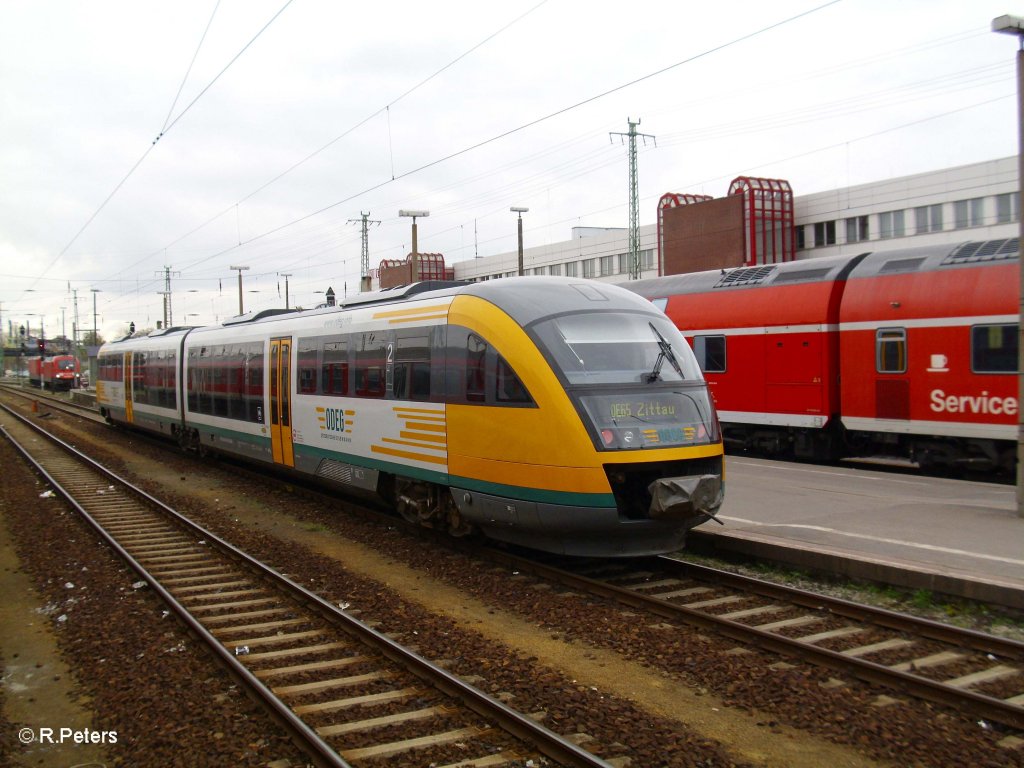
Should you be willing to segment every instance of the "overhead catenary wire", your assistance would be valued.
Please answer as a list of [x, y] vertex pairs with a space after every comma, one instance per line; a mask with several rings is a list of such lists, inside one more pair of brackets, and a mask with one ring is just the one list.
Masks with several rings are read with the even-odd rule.
[[[588, 167], [587, 162], [582, 160], [572, 168], [561, 168], [556, 175], [559, 181], [578, 177], [595, 170], [600, 170], [605, 164], [601, 162], [601, 157], [598, 156], [592, 160], [592, 166]], [[290, 244], [284, 247], [291, 253], [296, 255], [296, 258], [302, 258], [300, 249], [314, 247], [308, 240], [303, 244]], [[562, 222], [577, 219], [581, 216], [585, 216], [609, 210], [614, 210], [618, 205], [596, 211], [576, 215], [561, 220]], [[496, 187], [495, 189], [486, 193], [483, 199], [486, 203], [487, 198], [496, 199], [504, 187]], [[446, 203], [443, 209], [458, 210], [458, 203]], [[250, 247], [254, 247], [258, 244], [251, 238], [243, 243]], [[529, 188], [520, 181], [513, 189], [522, 189]], [[272, 257], [272, 254], [265, 252], [265, 256], [260, 257], [266, 260]], [[281, 248], [282, 244], [278, 242], [269, 247]], [[542, 188], [545, 184], [539, 178], [538, 183]], [[482, 180], [486, 180], [484, 174], [478, 173]], [[314, 236], [314, 240], [319, 240], [319, 237]], [[278, 254], [286, 254], [283, 250]], [[205, 262], [209, 260], [205, 258], [201, 260]], [[839, 146], [837, 144], [828, 146]], [[541, 174], [535, 174], [539, 177]], [[551, 223], [559, 223], [557, 222], [548, 222]], [[809, 153], [801, 153], [805, 155]]]
[[[365, 195], [383, 188], [399, 180], [404, 179], [484, 147], [635, 85], [768, 32], [806, 17], [838, 3], [841, 0], [829, 0], [822, 4], [740, 36], [652, 72], [619, 85], [485, 139], [394, 176], [328, 205], [254, 236], [240, 245], [251, 243], [282, 231]], [[190, 267], [227, 254], [240, 246], [232, 246], [192, 263]]]
[[158, 137], [163, 135], [167, 129], [175, 108], [201, 49], [220, 5], [220, 0], [215, 3], [214, 9], [205, 28], [184, 76], [166, 117], [162, 128]]
[[[99, 215], [111, 200], [124, 185], [148, 156], [161, 138], [177, 124], [180, 120], [255, 41], [280, 15], [294, 0], [287, 0], [284, 5], [228, 63], [213, 79], [169, 124], [165, 122], [165, 127], [152, 142], [142, 155], [108, 195], [72, 238], [42, 272], [36, 280], [46, 275], [74, 244], [82, 234]], [[28, 290], [34, 289], [34, 282]]]

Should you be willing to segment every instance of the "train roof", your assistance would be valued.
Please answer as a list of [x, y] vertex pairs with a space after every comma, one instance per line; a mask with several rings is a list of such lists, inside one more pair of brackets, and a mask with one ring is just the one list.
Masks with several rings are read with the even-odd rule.
[[496, 305], [508, 314], [521, 326], [526, 327], [539, 320], [558, 314], [585, 311], [651, 311], [650, 304], [621, 286], [589, 280], [561, 277], [530, 276], [526, 277], [516, 277], [470, 284], [460, 292], [479, 297]]
[[380, 306], [396, 305], [415, 300], [427, 300], [458, 295], [476, 296], [499, 307], [524, 327], [550, 315], [580, 311], [651, 311], [650, 303], [619, 286], [594, 281], [560, 277], [531, 276], [506, 278], [475, 283], [454, 281], [427, 281], [346, 298], [337, 306], [323, 306], [308, 310], [269, 309], [233, 317], [217, 325], [198, 327], [176, 327], [152, 332], [145, 336], [133, 336], [109, 342], [108, 346], [128, 342], [156, 342], [194, 332], [205, 334], [228, 329], [240, 330], [246, 326], [254, 327], [289, 319], [309, 318]]
[[816, 282], [829, 282], [844, 278], [854, 263], [866, 254], [821, 257], [775, 264], [712, 270], [668, 276], [630, 282], [625, 286], [647, 298], [657, 298], [680, 294], [703, 293], [719, 290], [728, 291], [738, 289], [771, 285]]
[[649, 299], [678, 295], [797, 283], [830, 282], [850, 278], [969, 266], [1006, 261], [1017, 258], [1019, 250], [1018, 238], [926, 246], [804, 259], [783, 263], [689, 273], [629, 282], [626, 287]]
[[851, 272], [851, 277], [866, 277], [968, 267], [1016, 261], [1019, 254], [1019, 237], [1001, 239], [970, 241], [954, 244], [900, 249], [869, 253]]

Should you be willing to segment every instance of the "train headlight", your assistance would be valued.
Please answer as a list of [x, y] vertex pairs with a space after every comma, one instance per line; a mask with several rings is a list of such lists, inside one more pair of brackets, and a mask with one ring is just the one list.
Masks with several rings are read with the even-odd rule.
[[615, 441], [615, 434], [613, 430], [609, 429], [601, 429], [601, 436], [605, 446], [609, 447], [613, 445]]

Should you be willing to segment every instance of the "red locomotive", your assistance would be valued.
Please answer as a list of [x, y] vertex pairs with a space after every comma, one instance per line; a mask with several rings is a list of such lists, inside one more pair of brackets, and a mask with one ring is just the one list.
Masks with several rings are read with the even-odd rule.
[[1018, 239], [1013, 238], [840, 256], [672, 276], [626, 284], [662, 308], [692, 345], [715, 399], [728, 445], [771, 455], [829, 459], [852, 456], [885, 455], [907, 458], [924, 465], [1011, 471], [1015, 461], [1018, 414]]
[[35, 357], [28, 360], [29, 377], [31, 384], [56, 391], [62, 390], [66, 391], [80, 386], [80, 372], [78, 359], [71, 355], [58, 355], [50, 357]]

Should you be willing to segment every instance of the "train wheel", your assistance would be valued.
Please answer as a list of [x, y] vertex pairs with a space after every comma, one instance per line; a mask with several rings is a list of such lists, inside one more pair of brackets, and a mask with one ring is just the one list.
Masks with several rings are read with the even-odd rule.
[[395, 479], [395, 501], [398, 512], [407, 520], [428, 527], [445, 531], [456, 538], [474, 533], [475, 528], [461, 516], [448, 488], [433, 484], [401, 479]]

